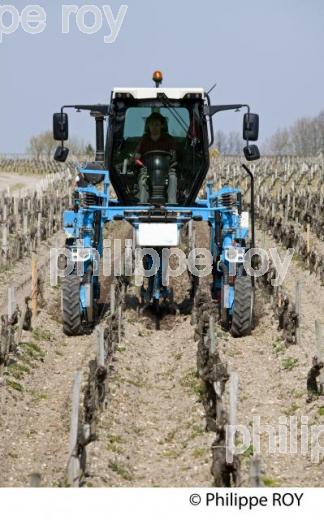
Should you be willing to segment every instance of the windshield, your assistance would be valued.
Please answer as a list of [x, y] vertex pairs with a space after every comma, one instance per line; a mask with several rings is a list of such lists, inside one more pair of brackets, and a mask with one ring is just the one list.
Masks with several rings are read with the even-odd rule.
[[[137, 101], [116, 100], [109, 130], [109, 168], [111, 172], [111, 178], [119, 197], [126, 203], [134, 204], [152, 201], [158, 192], [161, 201], [167, 202], [172, 199], [173, 203], [184, 204], [191, 190], [195, 179], [206, 167], [205, 152], [203, 138], [202, 120], [198, 108], [198, 103], [158, 100]], [[165, 170], [160, 176], [158, 181], [156, 171], [147, 171], [145, 180], [147, 195], [143, 195], [143, 169], [148, 168], [148, 164], [153, 167], [152, 156], [157, 152], [164, 154], [162, 158]], [[170, 171], [176, 172], [172, 179], [174, 193], [171, 198], [167, 195], [171, 188]]]
[[[123, 134], [124, 139], [135, 138], [137, 137], [139, 141], [145, 132], [146, 121], [152, 113], [159, 113], [165, 120], [167, 133], [176, 138], [180, 138], [185, 139], [190, 123], [189, 110], [183, 107], [173, 109], [178, 118], [167, 108], [163, 108], [153, 111], [151, 107], [131, 107], [127, 109], [125, 117], [125, 122]], [[185, 127], [180, 124], [181, 120], [184, 122]]]

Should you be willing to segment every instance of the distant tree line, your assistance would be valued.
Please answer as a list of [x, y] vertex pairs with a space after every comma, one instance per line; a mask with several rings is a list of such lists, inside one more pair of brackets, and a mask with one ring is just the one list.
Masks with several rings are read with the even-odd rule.
[[240, 155], [245, 144], [242, 137], [240, 133], [236, 131], [232, 131], [227, 134], [220, 130], [215, 132], [214, 142], [214, 146], [220, 154], [225, 155]]
[[[262, 147], [262, 153], [277, 155], [314, 156], [324, 152], [324, 109], [315, 118], [307, 117], [298, 119], [293, 125], [288, 128], [280, 128], [266, 141]], [[219, 130], [215, 132], [214, 147], [221, 155], [241, 155], [245, 144], [240, 133], [236, 131], [232, 131], [228, 133]], [[51, 131], [45, 131], [35, 136], [31, 137], [27, 152], [37, 159], [45, 158], [49, 159], [53, 157], [57, 144], [53, 139]], [[70, 158], [77, 157], [93, 158], [94, 150], [91, 144], [86, 144], [79, 138], [73, 137], [68, 140], [67, 146], [70, 150]]]
[[313, 156], [323, 152], [324, 155], [324, 111], [321, 111], [319, 115], [313, 118], [307, 117], [298, 119], [291, 127], [287, 128], [279, 129], [269, 138], [265, 144], [263, 152], [270, 154], [281, 155]]
[[[54, 139], [51, 131], [44, 131], [37, 135], [31, 137], [26, 151], [34, 158], [38, 160], [41, 159], [52, 159], [56, 148], [58, 144]], [[94, 150], [91, 144], [86, 144], [80, 139], [72, 136], [66, 144], [70, 151], [70, 158], [77, 157], [86, 157], [93, 158]]]
[[[294, 124], [287, 128], [280, 128], [269, 138], [263, 143], [261, 151], [263, 154], [278, 155], [314, 156], [322, 153], [324, 156], [324, 110], [315, 117], [306, 117], [298, 119]], [[241, 155], [244, 146], [244, 142], [240, 133], [235, 131], [226, 133], [220, 130], [215, 132], [214, 146], [219, 153], [223, 155]]]

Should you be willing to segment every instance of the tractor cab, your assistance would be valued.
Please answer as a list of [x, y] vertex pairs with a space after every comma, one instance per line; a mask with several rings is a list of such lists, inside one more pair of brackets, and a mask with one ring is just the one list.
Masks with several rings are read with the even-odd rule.
[[[95, 161], [82, 166], [80, 171], [85, 185], [95, 185], [104, 181], [106, 172], [118, 198], [114, 205], [136, 207], [145, 205], [163, 208], [167, 206], [192, 207], [197, 205], [196, 198], [207, 174], [209, 166], [209, 147], [213, 144], [214, 138], [212, 119], [215, 114], [221, 111], [247, 109], [243, 119], [243, 137], [246, 141], [244, 155], [248, 161], [260, 158], [258, 147], [248, 142], [257, 140], [259, 122], [257, 114], [251, 114], [248, 104], [211, 105], [209, 94], [202, 88], [161, 88], [162, 76], [161, 71], [155, 71], [153, 77], [156, 87], [146, 88], [115, 88], [111, 94], [110, 105], [65, 105], [53, 118], [53, 131], [54, 139], [61, 142], [56, 151], [54, 157], [57, 161], [65, 162], [69, 151], [64, 144], [68, 137], [68, 116], [64, 109], [88, 110], [96, 122], [96, 150]], [[108, 118], [108, 128], [105, 145], [104, 132], [104, 122]]]
[[206, 119], [204, 113], [204, 90], [198, 88], [188, 89], [166, 88], [133, 88], [127, 89], [117, 88], [112, 91], [106, 149], [106, 161], [110, 174], [110, 178], [119, 200], [123, 205], [139, 205], [148, 204], [157, 206], [172, 205], [187, 206], [194, 202], [209, 167], [208, 138]]

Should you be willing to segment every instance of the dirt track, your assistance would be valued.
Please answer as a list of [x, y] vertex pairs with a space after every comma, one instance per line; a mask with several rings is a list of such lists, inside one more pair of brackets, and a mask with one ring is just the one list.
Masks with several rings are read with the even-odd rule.
[[39, 182], [41, 180], [41, 176], [37, 175], [22, 175], [11, 173], [0, 172], [0, 191], [3, 191], [9, 188], [11, 193], [18, 191], [24, 188], [29, 188], [34, 186], [35, 182]]
[[199, 381], [195, 375], [195, 362], [196, 348], [189, 322], [190, 317], [180, 317], [173, 320], [170, 328], [158, 331], [147, 329], [144, 322], [139, 323], [135, 313], [130, 313], [127, 320], [125, 341], [121, 344], [116, 356], [115, 372], [111, 381], [111, 395], [107, 410], [102, 416], [99, 434], [99, 441], [90, 446], [89, 455], [89, 482], [95, 486], [192, 486], [196, 485], [209, 486], [211, 482], [210, 469], [210, 447], [213, 435], [204, 433], [203, 409], [199, 401]]

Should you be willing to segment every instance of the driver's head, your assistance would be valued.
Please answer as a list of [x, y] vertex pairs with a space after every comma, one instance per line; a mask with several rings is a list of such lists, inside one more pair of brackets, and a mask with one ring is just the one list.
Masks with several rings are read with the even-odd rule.
[[165, 119], [161, 114], [154, 112], [147, 119], [147, 125], [149, 132], [151, 136], [157, 136], [162, 134], [163, 129], [165, 125]]

